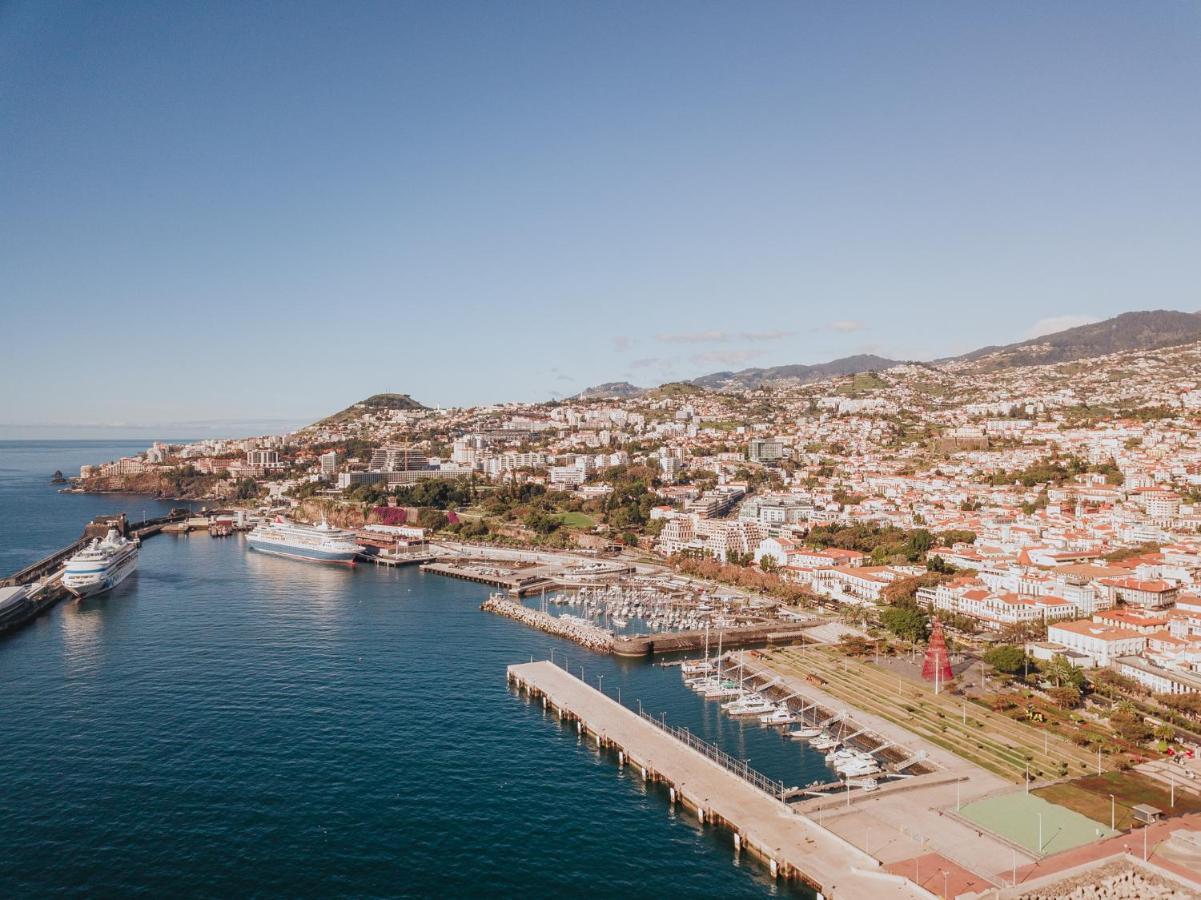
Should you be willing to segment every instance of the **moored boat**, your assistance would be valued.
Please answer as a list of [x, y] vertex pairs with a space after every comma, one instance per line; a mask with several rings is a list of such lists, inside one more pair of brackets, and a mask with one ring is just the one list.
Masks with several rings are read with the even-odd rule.
[[104, 539], [95, 538], [81, 550], [67, 560], [63, 569], [62, 584], [78, 600], [114, 589], [137, 569], [139, 543], [122, 536], [116, 528], [110, 528]]
[[351, 532], [333, 528], [324, 519], [316, 526], [291, 522], [277, 516], [273, 522], [259, 524], [248, 536], [248, 545], [258, 552], [300, 560], [353, 566], [360, 549]]

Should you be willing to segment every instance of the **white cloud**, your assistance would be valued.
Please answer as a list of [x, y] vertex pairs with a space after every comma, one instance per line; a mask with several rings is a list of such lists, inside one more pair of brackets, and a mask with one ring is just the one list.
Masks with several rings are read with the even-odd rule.
[[740, 333], [739, 337], [745, 340], [754, 342], [769, 341], [782, 339], [793, 336], [796, 332], [788, 330], [777, 329], [759, 332], [744, 332]]
[[1027, 339], [1032, 339], [1044, 336], [1068, 329], [1100, 321], [1095, 317], [1087, 315], [1070, 314], [1040, 319], [1031, 326], [1023, 336]]
[[844, 333], [850, 333], [860, 331], [865, 329], [865, 325], [861, 322], [856, 320], [836, 320], [829, 325], [832, 330]]
[[740, 340], [759, 342], [778, 340], [792, 336], [797, 332], [780, 328], [754, 332], [730, 332], [722, 330], [709, 330], [694, 332], [672, 333], [662, 333], [655, 336], [657, 340], [664, 343], [683, 343], [687, 344], [702, 343], [720, 343]]
[[656, 335], [656, 339], [665, 343], [697, 343], [720, 342], [728, 340], [730, 335], [724, 331], [714, 330], [709, 331], [678, 333], [663, 333]]
[[743, 350], [719, 351], [708, 351], [692, 355], [689, 360], [694, 364], [729, 366], [741, 365], [758, 355], [759, 351], [751, 349], [741, 349]]
[[627, 335], [618, 335], [611, 338], [614, 349], [620, 352], [626, 351], [635, 343], [635, 339]]

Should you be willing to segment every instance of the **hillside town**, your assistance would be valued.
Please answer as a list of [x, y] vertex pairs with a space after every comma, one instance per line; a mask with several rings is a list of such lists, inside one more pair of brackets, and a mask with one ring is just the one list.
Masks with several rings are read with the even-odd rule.
[[676, 383], [630, 395], [458, 409], [428, 409], [404, 395], [378, 395], [289, 435], [154, 445], [138, 456], [82, 467], [74, 490], [155, 488], [160, 494], [217, 498], [278, 510], [315, 508], [346, 524], [387, 523], [506, 544], [642, 554], [694, 568], [702, 561], [763, 574], [766, 584], [793, 588], [786, 595], [864, 623], [881, 621], [881, 612], [899, 606], [979, 642], [1020, 641], [1037, 661], [1061, 658], [1081, 670], [1107, 670], [1152, 695], [1201, 694], [1201, 418], [1201, 344], [1119, 353], [1084, 362], [1005, 367], [987, 359], [941, 366], [909, 364], [805, 384], [774, 383], [751, 390], [717, 391]]
[[[1025, 885], [1073, 885], [1076, 870], [1090, 887], [1120, 870], [1123, 898], [1195, 883], [1201, 774], [1201, 441], [1201, 316], [1153, 311], [935, 363], [898, 363], [860, 356], [819, 365], [725, 373], [645, 389], [618, 382], [552, 401], [440, 409], [401, 394], [377, 394], [287, 435], [156, 443], [138, 455], [83, 467], [66, 491], [135, 491], [214, 504], [222, 515], [163, 526], [232, 529], [258, 521], [254, 534], [300, 526], [345, 537], [338, 551], [378, 566], [420, 565], [422, 572], [499, 587], [481, 608], [603, 656], [704, 652], [702, 661], [677, 660], [688, 684], [733, 716], [757, 714], [761, 724], [801, 723], [795, 733], [845, 776], [840, 781], [769, 789], [896, 875], [929, 891], [931, 868], [943, 875], [942, 896], [986, 896], [1001, 885], [1028, 897]], [[1145, 871], [1133, 872], [1128, 841], [1146, 841]], [[547, 677], [533, 662], [510, 677]], [[899, 835], [881, 847], [871, 834]]]

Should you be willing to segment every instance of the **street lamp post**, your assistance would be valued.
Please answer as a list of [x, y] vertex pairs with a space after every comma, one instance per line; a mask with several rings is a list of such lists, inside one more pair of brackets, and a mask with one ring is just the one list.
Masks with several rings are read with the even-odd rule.
[[1043, 817], [1042, 813], [1036, 813], [1039, 824], [1039, 834], [1038, 845], [1040, 855], [1043, 851]]
[[1111, 831], [1116, 831], [1116, 809], [1115, 796], [1112, 794], [1109, 795], [1111, 802]]

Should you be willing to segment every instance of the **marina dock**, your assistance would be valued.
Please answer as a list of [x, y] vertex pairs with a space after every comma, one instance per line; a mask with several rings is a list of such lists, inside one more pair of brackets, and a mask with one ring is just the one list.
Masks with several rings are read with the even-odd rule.
[[420, 566], [421, 571], [470, 581], [502, 589], [518, 597], [557, 587], [558, 581], [553, 576], [554, 567], [537, 567], [521, 569], [511, 569], [499, 564], [433, 562]]
[[735, 852], [747, 852], [763, 858], [773, 876], [798, 880], [819, 891], [819, 897], [855, 900], [888, 900], [892, 898], [929, 898], [934, 896], [905, 878], [884, 872], [878, 860], [794, 810], [784, 802], [788, 789], [691, 735], [630, 709], [547, 661], [511, 665], [506, 672], [509, 683], [556, 712], [561, 720], [575, 723], [578, 732], [617, 754], [618, 766], [632, 765], [646, 781], [665, 784], [671, 804], [680, 803], [694, 811], [702, 823], [729, 827]]

